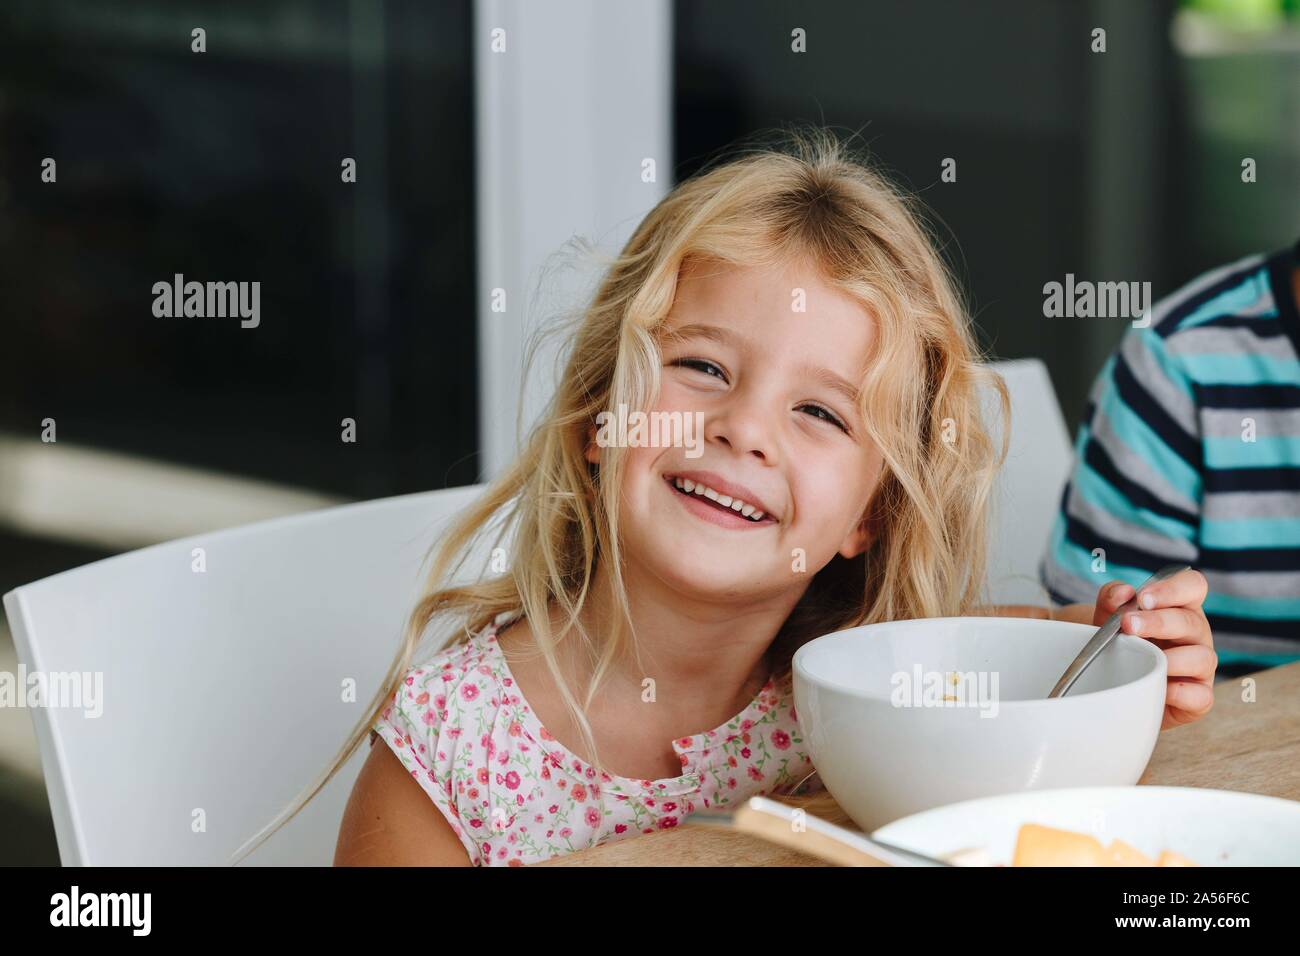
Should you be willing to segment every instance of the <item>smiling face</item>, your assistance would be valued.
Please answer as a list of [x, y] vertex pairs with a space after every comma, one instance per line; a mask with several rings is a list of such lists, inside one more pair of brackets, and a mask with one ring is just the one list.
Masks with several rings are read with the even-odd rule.
[[[620, 519], [628, 570], [650, 572], [678, 592], [711, 599], [772, 596], [804, 590], [812, 576], [838, 553], [855, 557], [871, 542], [863, 511], [881, 472], [881, 454], [867, 439], [854, 394], [868, 361], [873, 341], [873, 322], [861, 306], [825, 282], [811, 266], [737, 267], [710, 262], [684, 269], [660, 339], [663, 363], [659, 396], [650, 411], [703, 415], [698, 457], [688, 457], [686, 447], [634, 447], [626, 450]], [[807, 311], [793, 311], [795, 289], [803, 289]], [[795, 549], [803, 549], [805, 571], [794, 571]], [[594, 442], [588, 449], [589, 461], [599, 460]]]

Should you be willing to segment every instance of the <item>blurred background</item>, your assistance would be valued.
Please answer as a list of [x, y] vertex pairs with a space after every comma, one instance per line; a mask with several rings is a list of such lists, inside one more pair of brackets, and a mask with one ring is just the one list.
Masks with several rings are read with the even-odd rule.
[[[549, 390], [544, 361], [520, 398], [520, 363], [529, 334], [554, 311], [577, 308], [592, 274], [549, 275], [549, 259], [575, 234], [613, 254], [659, 197], [728, 143], [762, 128], [809, 121], [857, 132], [886, 171], [924, 199], [969, 296], [982, 343], [997, 357], [1044, 359], [1072, 433], [1093, 376], [1125, 327], [1123, 320], [1044, 320], [1042, 284], [1065, 277], [1151, 282], [1157, 299], [1211, 266], [1296, 242], [1300, 204], [1300, 0], [913, 0], [798, 3], [787, 0], [448, 0], [444, 2], [7, 0], [0, 8], [0, 278], [4, 326], [0, 410], [0, 591], [147, 544], [333, 504], [473, 483], [499, 471]], [[0, 707], [0, 865], [59, 862], [29, 711]], [[156, 319], [151, 286], [178, 273], [200, 281], [261, 281], [261, 325], [244, 330], [236, 319]], [[0, 672], [18, 670], [9, 630], [0, 623]], [[939, 182], [941, 158], [958, 159], [958, 182]], [[1242, 158], [1257, 160], [1258, 183], [1241, 183]], [[343, 418], [357, 421], [357, 442], [340, 441]], [[791, 52], [791, 30], [806, 30], [807, 52]], [[1106, 53], [1091, 52], [1093, 28], [1106, 29]], [[44, 158], [57, 160], [57, 181], [41, 182]], [[341, 182], [343, 159], [356, 160], [356, 183]], [[205, 30], [205, 53], [192, 50], [194, 28]], [[643, 159], [655, 159], [654, 181], [642, 179]], [[58, 442], [41, 440], [53, 419]]]

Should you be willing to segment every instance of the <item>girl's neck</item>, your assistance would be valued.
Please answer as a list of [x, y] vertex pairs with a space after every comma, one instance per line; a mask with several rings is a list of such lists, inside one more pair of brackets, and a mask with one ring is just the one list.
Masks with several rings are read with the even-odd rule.
[[[654, 680], [657, 693], [699, 708], [701, 725], [716, 726], [750, 702], [771, 675], [775, 663], [768, 652], [773, 641], [801, 594], [793, 593], [736, 603], [700, 602], [684, 597], [653, 575], [642, 573], [629, 562], [623, 575], [639, 656], [629, 650], [615, 661], [608, 678], [612, 684], [641, 693], [646, 677]], [[611, 582], [603, 564], [598, 565], [589, 599], [580, 615], [584, 629], [590, 634], [608, 633], [620, 613], [613, 599]], [[707, 711], [719, 716], [712, 724]]]

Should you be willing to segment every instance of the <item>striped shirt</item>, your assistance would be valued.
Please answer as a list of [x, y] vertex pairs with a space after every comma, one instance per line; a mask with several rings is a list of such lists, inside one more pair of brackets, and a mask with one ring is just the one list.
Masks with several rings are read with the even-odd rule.
[[1221, 665], [1273, 666], [1300, 660], [1300, 318], [1291, 274], [1300, 264], [1300, 242], [1272, 255], [1257, 254], [1202, 275], [1154, 306], [1148, 328], [1130, 327], [1093, 385], [1075, 446], [1075, 462], [1041, 569], [1042, 581], [1056, 603], [1094, 602], [1101, 583], [1116, 578], [1137, 586], [1161, 565], [1186, 562], [1205, 573], [1210, 591], [1204, 604]]

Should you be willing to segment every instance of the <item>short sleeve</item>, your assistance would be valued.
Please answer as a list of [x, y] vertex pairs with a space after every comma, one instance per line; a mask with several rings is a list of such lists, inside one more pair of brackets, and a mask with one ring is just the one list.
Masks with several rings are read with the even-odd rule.
[[1137, 588], [1156, 570], [1171, 563], [1197, 564], [1203, 469], [1198, 412], [1191, 380], [1154, 327], [1128, 329], [1117, 352], [1107, 361], [1090, 392], [1088, 406], [1076, 440], [1074, 462], [1041, 568], [1042, 581], [1055, 603], [1094, 602], [1100, 585], [1118, 578]]
[[372, 726], [372, 734], [381, 737], [424, 791], [460, 840], [474, 866], [482, 865], [482, 852], [462, 819], [456, 784], [456, 768], [460, 735], [452, 725], [459, 712], [450, 715], [447, 704], [448, 686], [441, 668], [426, 666], [410, 669], [399, 684], [395, 695]]

